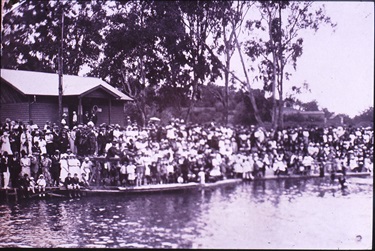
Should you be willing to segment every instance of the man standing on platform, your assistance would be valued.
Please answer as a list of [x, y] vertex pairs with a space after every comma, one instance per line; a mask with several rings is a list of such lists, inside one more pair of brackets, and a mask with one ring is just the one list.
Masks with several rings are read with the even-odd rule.
[[67, 114], [65, 113], [63, 113], [61, 121], [61, 127], [63, 127], [67, 125], [68, 125], [67, 118]]
[[73, 127], [78, 125], [78, 117], [76, 111], [73, 111], [72, 121], [72, 125], [71, 128], [73, 128]]

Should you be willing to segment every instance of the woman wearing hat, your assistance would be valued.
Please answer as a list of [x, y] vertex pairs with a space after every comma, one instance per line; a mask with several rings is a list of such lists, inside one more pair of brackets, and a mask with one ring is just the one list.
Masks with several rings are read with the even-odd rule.
[[41, 165], [42, 173], [45, 179], [46, 183], [46, 184], [50, 185], [52, 182], [51, 173], [50, 175], [50, 170], [52, 165], [52, 161], [47, 154], [48, 153], [43, 153], [42, 156], [41, 161]]
[[72, 153], [69, 153], [67, 161], [68, 159], [69, 172], [73, 174], [77, 173], [80, 180], [81, 174], [81, 163], [76, 156]]
[[78, 127], [76, 126], [74, 126], [72, 130], [69, 132], [68, 133], [69, 144], [71, 152], [74, 152], [72, 153], [77, 154], [77, 148], [75, 143], [76, 141], [76, 135]]
[[36, 143], [37, 141], [38, 143], [38, 148], [39, 146], [40, 135], [41, 135], [39, 130], [37, 128], [36, 130], [32, 132], [32, 144], [35, 145]]
[[30, 158], [23, 149], [21, 152], [20, 166], [21, 164], [21, 173], [23, 177], [25, 173], [26, 174], [30, 177], [31, 175], [31, 162]]
[[64, 182], [70, 171], [69, 172], [69, 167], [67, 157], [68, 159], [68, 154], [64, 153], [62, 153], [60, 157], [60, 180], [63, 184]]
[[26, 153], [27, 154], [31, 154], [32, 140], [32, 136], [30, 132], [25, 125], [24, 127], [23, 125], [23, 131], [20, 135], [20, 151], [21, 153], [23, 149]]
[[7, 152], [8, 155], [13, 155], [13, 153], [11, 149], [10, 138], [10, 133], [8, 131], [4, 131], [3, 133], [4, 134], [0, 136], [0, 153], [3, 154], [5, 152]]
[[92, 161], [88, 158], [90, 157], [85, 157], [84, 160], [81, 165], [81, 173], [86, 175], [84, 176], [89, 180], [91, 176], [91, 174], [93, 170], [93, 165], [94, 165]]
[[42, 154], [47, 153], [47, 149], [46, 147], [47, 143], [45, 139], [45, 136], [43, 135], [41, 135], [39, 141], [39, 147]]

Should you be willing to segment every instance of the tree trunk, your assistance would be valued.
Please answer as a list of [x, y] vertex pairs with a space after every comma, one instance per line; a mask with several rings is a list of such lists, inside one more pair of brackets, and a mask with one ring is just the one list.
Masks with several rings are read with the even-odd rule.
[[[278, 44], [279, 48], [278, 47], [280, 67], [279, 84], [278, 82], [279, 88], [278, 87], [279, 93], [279, 111], [278, 123], [278, 127], [281, 129], [283, 129], [283, 108], [284, 104], [283, 95], [283, 81], [284, 69], [283, 52], [281, 44], [282, 39], [280, 37], [280, 40]], [[282, 22], [281, 9], [280, 2], [278, 8], [279, 16], [279, 21], [280, 19], [279, 26], [279, 32], [281, 35], [281, 26]]]
[[143, 128], [146, 124], [146, 117], [144, 107], [144, 105], [139, 102], [136, 102], [136, 105], [139, 112], [141, 116], [141, 125]]
[[[225, 85], [224, 102], [224, 124], [226, 125], [228, 124], [228, 120], [229, 100], [228, 88], [229, 84], [229, 73], [227, 72], [224, 73], [225, 81]], [[226, 66], [228, 70], [230, 66], [229, 64], [230, 64], [229, 62], [230, 60], [227, 60], [227, 64]]]
[[279, 93], [279, 107], [278, 111], [279, 115], [278, 120], [278, 127], [282, 129], [283, 129], [284, 125], [283, 107], [284, 106], [283, 93], [283, 82], [284, 66], [284, 62], [281, 58], [280, 61], [281, 67], [281, 74], [278, 85], [279, 85], [279, 89], [278, 87]]
[[254, 111], [254, 115], [256, 120], [259, 125], [261, 125], [264, 123], [259, 115], [259, 112], [256, 104], [255, 99], [253, 95], [249, 79], [247, 73], [244, 61], [241, 50], [240, 45], [238, 41], [237, 36], [238, 35], [234, 34], [234, 37], [237, 49], [240, 56], [241, 62], [246, 79], [246, 86], [248, 91], [248, 95], [250, 99]]
[[[228, 113], [229, 97], [228, 93], [229, 83], [229, 73], [230, 67], [231, 51], [230, 44], [232, 40], [232, 34], [228, 40], [227, 37], [224, 21], [222, 25], [223, 31], [224, 40], [225, 50], [225, 54], [226, 64], [225, 66], [228, 71], [225, 71], [224, 74], [225, 85], [224, 102], [223, 101], [224, 107], [224, 124], [227, 125], [228, 123]], [[231, 31], [234, 32], [234, 31], [235, 30]]]
[[193, 89], [191, 101], [185, 117], [185, 121], [187, 124], [190, 119], [190, 116], [191, 112], [193, 109], [195, 105], [195, 98], [198, 84], [198, 80], [196, 79], [194, 79]]
[[277, 107], [275, 94], [276, 92], [276, 85], [277, 85], [276, 81], [277, 69], [276, 70], [277, 61], [274, 49], [272, 49], [273, 61], [273, 69], [272, 88], [272, 126], [274, 130], [277, 126]]

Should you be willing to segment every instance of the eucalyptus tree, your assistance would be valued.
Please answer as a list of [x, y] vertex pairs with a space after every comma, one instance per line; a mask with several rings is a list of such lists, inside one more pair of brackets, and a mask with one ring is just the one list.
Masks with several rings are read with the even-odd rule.
[[[224, 74], [224, 93], [217, 92], [216, 95], [222, 103], [224, 107], [224, 122], [228, 124], [228, 111], [229, 97], [228, 93], [230, 81], [231, 64], [231, 60], [236, 49], [238, 33], [241, 32], [242, 23], [244, 22], [246, 14], [253, 2], [241, 1], [224, 1], [219, 4], [215, 10], [218, 14], [218, 18], [217, 22], [221, 25], [216, 26], [216, 30], [213, 43], [209, 50], [214, 55], [219, 59], [222, 54], [224, 57], [223, 62], [219, 64]], [[251, 88], [249, 88], [249, 94], [251, 97], [252, 93]], [[243, 87], [247, 87], [246, 83]], [[258, 111], [255, 106], [255, 111]], [[251, 99], [254, 101], [253, 96]], [[256, 106], [255, 101], [253, 104]], [[232, 76], [232, 82], [234, 79]]]
[[[273, 127], [283, 127], [283, 109], [284, 79], [288, 80], [291, 76], [290, 67], [296, 71], [298, 58], [302, 56], [303, 50], [303, 31], [309, 29], [316, 32], [322, 24], [329, 24], [332, 28], [336, 26], [326, 14], [324, 6], [317, 3], [310, 2], [286, 1], [261, 1], [256, 5], [259, 11], [260, 17], [247, 22], [247, 28], [251, 31], [259, 30], [260, 34], [248, 41], [246, 45], [246, 53], [254, 62], [258, 62], [259, 75], [257, 77], [264, 82], [264, 89], [272, 94], [273, 106], [272, 119]], [[276, 102], [276, 94], [278, 97], [278, 102]]]
[[[106, 79], [113, 85], [119, 87], [127, 94], [134, 99], [134, 103], [141, 115], [141, 123], [144, 124], [147, 119], [147, 109], [154, 104], [158, 95], [166, 89], [162, 86], [169, 86], [176, 87], [183, 86], [190, 78], [189, 74], [184, 67], [187, 61], [184, 53], [186, 50], [186, 38], [182, 23], [181, 16], [175, 2], [155, 1], [130, 1], [126, 2], [116, 2], [111, 8], [112, 15], [109, 16], [107, 22], [107, 28], [105, 33], [106, 41], [103, 54], [98, 67], [94, 68], [90, 74]], [[160, 104], [159, 109], [165, 108], [163, 104]]]
[[196, 102], [200, 96], [200, 87], [208, 83], [213, 83], [220, 75], [221, 77], [220, 66], [217, 60], [208, 50], [209, 39], [213, 36], [218, 19], [220, 19], [220, 15], [214, 10], [221, 3], [214, 1], [178, 1], [179, 9], [181, 13], [183, 22], [187, 36], [187, 50], [186, 54], [187, 58], [187, 62], [186, 66], [191, 77], [189, 82], [185, 83], [190, 89], [190, 103], [185, 120], [189, 120], [190, 113]]
[[[228, 88], [230, 84], [239, 83], [241, 88], [246, 94], [251, 102], [253, 115], [256, 119], [256, 123], [262, 124], [263, 122], [258, 110], [256, 101], [254, 97], [252, 85], [248, 74], [249, 70], [242, 53], [240, 37], [243, 33], [243, 24], [246, 20], [248, 13], [254, 2], [248, 1], [214, 1], [211, 5], [211, 16], [215, 17], [215, 22], [212, 27], [211, 41], [206, 41], [202, 44], [207, 50], [211, 59], [212, 64], [216, 66], [220, 71], [224, 73], [224, 78], [225, 88], [223, 92], [215, 94], [223, 104], [224, 108], [224, 122], [228, 123]], [[243, 72], [245, 76], [245, 80], [241, 79], [231, 68], [232, 57], [236, 50], [240, 56]]]
[[[256, 101], [253, 92], [248, 73], [249, 69], [246, 65], [245, 60], [243, 56], [241, 44], [242, 44], [238, 39], [240, 34], [241, 28], [247, 14], [247, 13], [252, 6], [254, 2], [247, 2], [247, 5], [243, 5], [238, 8], [237, 6], [237, 11], [235, 16], [231, 19], [231, 26], [233, 37], [233, 41], [239, 55], [243, 71], [246, 81], [240, 81], [242, 89], [244, 89], [248, 96], [252, 105], [254, 116], [258, 124], [261, 125], [264, 123], [260, 115]], [[237, 76], [234, 77], [239, 80]]]
[[[104, 26], [103, 19], [105, 12], [102, 7], [104, 1], [48, 1], [30, 0], [21, 5], [15, 10], [3, 17], [2, 44], [2, 56], [1, 60], [2, 68], [6, 68], [47, 72], [57, 72], [58, 55], [62, 39], [64, 51], [62, 52], [64, 69], [63, 70], [64, 74], [70, 74], [77, 75], [83, 65], [91, 65], [99, 58], [100, 46], [103, 42], [103, 38], [100, 32]], [[62, 26], [62, 15], [64, 15], [64, 26]], [[61, 37], [62, 29], [64, 29], [64, 37]], [[5, 7], [11, 8], [11, 5]]]

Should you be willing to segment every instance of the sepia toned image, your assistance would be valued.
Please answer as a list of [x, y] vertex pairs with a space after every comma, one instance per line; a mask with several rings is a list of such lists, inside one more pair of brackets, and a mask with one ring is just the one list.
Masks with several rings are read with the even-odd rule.
[[363, 1], [138, 1], [92, 0], [83, 1], [1, 0], [0, 141], [0, 248], [133, 249], [316, 249], [373, 250], [374, 59], [374, 3]]

